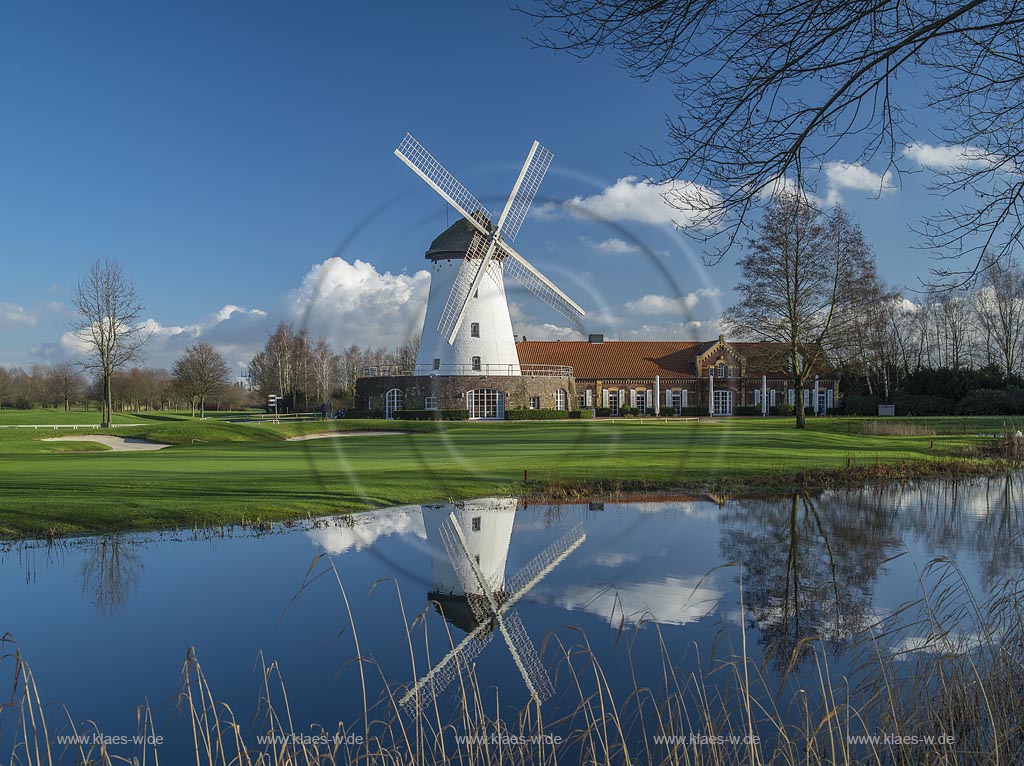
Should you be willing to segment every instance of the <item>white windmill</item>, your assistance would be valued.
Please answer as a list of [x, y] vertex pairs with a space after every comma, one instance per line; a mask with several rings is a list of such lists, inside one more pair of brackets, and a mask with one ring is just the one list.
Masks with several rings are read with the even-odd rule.
[[492, 221], [492, 213], [408, 133], [394, 153], [462, 215], [462, 219], [436, 238], [426, 256], [432, 263], [428, 304], [417, 361], [417, 374], [468, 375], [520, 375], [520, 370], [504, 285], [504, 276], [509, 275], [581, 328], [585, 311], [511, 247], [554, 155], [535, 141], [497, 223]]
[[[507, 519], [502, 499], [485, 499], [474, 504], [498, 504], [495, 531], [482, 546], [472, 536], [478, 530], [473, 522], [467, 527], [465, 509], [469, 507], [471, 514], [479, 514], [480, 508], [471, 508], [469, 503], [455, 506], [437, 528], [451, 567], [434, 563], [435, 580], [439, 573], [453, 572], [459, 580], [458, 587], [472, 611], [472, 627], [464, 638], [402, 697], [401, 703], [406, 712], [412, 714], [426, 706], [458, 677], [469, 672], [473, 661], [491, 641], [496, 629], [501, 633], [532, 698], [543, 703], [553, 692], [551, 680], [517, 613], [511, 608], [586, 540], [586, 536], [580, 523], [530, 561], [512, 577], [505, 578], [504, 567], [511, 530], [504, 534]], [[435, 582], [435, 588], [445, 587], [446, 577], [442, 575], [441, 582]], [[484, 551], [493, 554], [493, 560], [482, 558]], [[504, 548], [492, 542], [505, 539]], [[428, 526], [428, 539], [432, 529]]]

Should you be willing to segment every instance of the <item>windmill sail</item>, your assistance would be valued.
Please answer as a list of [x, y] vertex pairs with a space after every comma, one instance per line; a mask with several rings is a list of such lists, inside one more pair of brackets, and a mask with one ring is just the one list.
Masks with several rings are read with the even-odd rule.
[[585, 312], [562, 291], [520, 255], [504, 243], [500, 243], [499, 249], [505, 257], [503, 261], [504, 272], [513, 278], [531, 292], [572, 322], [575, 327], [581, 328]]

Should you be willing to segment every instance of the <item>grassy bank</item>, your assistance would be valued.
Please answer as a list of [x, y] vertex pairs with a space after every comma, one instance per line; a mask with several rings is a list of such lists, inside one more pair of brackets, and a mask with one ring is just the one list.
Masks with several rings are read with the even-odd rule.
[[[235, 424], [186, 420], [152, 421], [132, 430], [129, 435], [175, 445], [156, 453], [82, 452], [92, 446], [78, 442], [42, 442], [41, 438], [88, 431], [0, 429], [0, 535], [10, 537], [262, 522], [450, 498], [459, 499], [509, 492], [568, 497], [621, 490], [662, 489], [729, 492], [774, 487], [924, 476], [947, 472], [980, 472], [1007, 468], [1001, 461], [967, 456], [1004, 427], [1002, 418], [929, 420], [923, 434], [867, 435], [864, 420], [813, 420], [805, 432], [794, 431], [791, 420], [724, 419], [694, 423], [631, 420], [439, 424], [428, 422], [340, 421], [282, 424]], [[286, 441], [287, 437], [334, 429], [408, 431], [399, 435]]]

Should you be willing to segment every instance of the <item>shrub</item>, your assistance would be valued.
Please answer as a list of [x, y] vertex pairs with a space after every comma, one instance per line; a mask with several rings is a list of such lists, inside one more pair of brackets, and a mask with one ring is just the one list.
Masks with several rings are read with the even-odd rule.
[[786, 402], [781, 402], [773, 409], [777, 410], [774, 414], [785, 417], [793, 416], [795, 410], [794, 406]]
[[639, 410], [636, 408], [625, 406], [619, 407], [619, 416], [632, 416], [638, 414]]
[[898, 415], [928, 416], [955, 414], [956, 403], [953, 399], [941, 396], [931, 395], [917, 395], [908, 393], [904, 391], [897, 391], [893, 401]]
[[687, 406], [681, 408], [681, 415], [690, 417], [707, 415], [707, 406]]
[[468, 409], [440, 409], [436, 410], [399, 410], [394, 412], [394, 418], [402, 420], [430, 420], [463, 421], [469, 419], [469, 413]]
[[[386, 416], [383, 410], [365, 410], [347, 409], [345, 415], [345, 419], [382, 419]], [[396, 411], [395, 415], [402, 411]]]
[[594, 417], [594, 410], [590, 408], [582, 408], [584, 409], [574, 410], [569, 412], [569, 419], [589, 419]]
[[845, 414], [853, 416], [877, 416], [878, 406], [881, 402], [880, 397], [873, 395], [863, 395], [849, 394], [844, 398], [845, 406]]
[[570, 413], [568, 410], [544, 409], [507, 409], [505, 412], [505, 419], [512, 421], [539, 420], [565, 419], [569, 417]]
[[1011, 388], [1004, 391], [987, 389], [976, 390], [969, 393], [957, 403], [955, 413], [959, 415], [1015, 415], [1024, 414], [1024, 390], [1017, 388]]
[[739, 416], [746, 416], [761, 415], [761, 406], [739, 406], [734, 408], [733, 413]]
[[597, 417], [611, 417], [611, 412], [610, 408], [602, 407], [596, 407], [595, 412]]

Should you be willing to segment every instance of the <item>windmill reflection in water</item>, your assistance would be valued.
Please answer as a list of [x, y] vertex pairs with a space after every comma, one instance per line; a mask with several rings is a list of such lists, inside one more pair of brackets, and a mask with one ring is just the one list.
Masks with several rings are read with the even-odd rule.
[[467, 635], [403, 696], [400, 703], [407, 714], [413, 714], [432, 702], [459, 676], [469, 671], [474, 660], [492, 640], [496, 632], [500, 632], [532, 698], [540, 704], [553, 694], [552, 682], [519, 616], [512, 608], [586, 540], [582, 524], [576, 526], [535, 557], [511, 577], [505, 578], [506, 562], [517, 505], [516, 498], [488, 498], [463, 503], [423, 507], [423, 516], [433, 564], [434, 590], [430, 596], [448, 620], [467, 631]]

